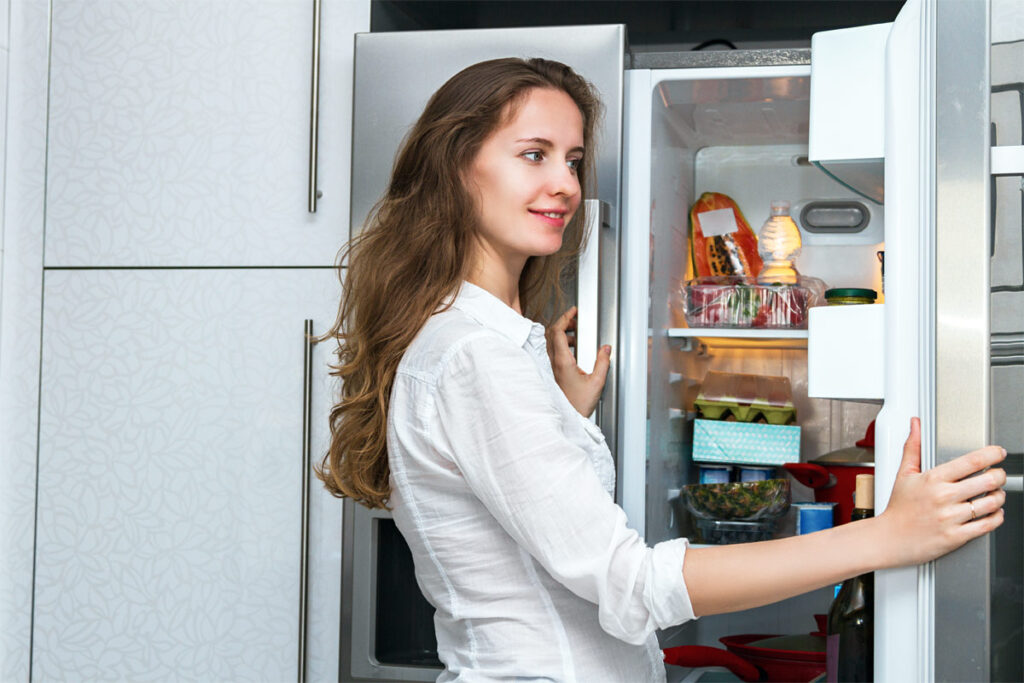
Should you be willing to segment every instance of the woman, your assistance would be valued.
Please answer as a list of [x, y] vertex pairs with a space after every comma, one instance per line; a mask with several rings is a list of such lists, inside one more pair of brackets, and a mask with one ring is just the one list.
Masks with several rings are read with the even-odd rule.
[[702, 615], [750, 608], [811, 590], [872, 569], [925, 562], [999, 526], [1005, 474], [999, 468], [959, 481], [1002, 460], [1003, 449], [988, 447], [921, 474], [919, 424], [915, 419], [889, 507], [877, 517], [813, 534], [754, 544], [688, 550], [685, 538], [646, 547], [613, 500], [614, 466], [602, 435], [588, 420], [603, 386], [611, 350], [606, 346], [589, 376], [574, 364], [568, 341], [572, 309], [545, 328], [535, 322], [557, 297], [559, 278], [583, 240], [581, 211], [599, 103], [590, 85], [564, 65], [544, 60], [503, 59], [473, 65], [452, 78], [432, 97], [397, 156], [390, 185], [364, 232], [349, 247], [351, 261], [337, 323], [329, 334], [339, 340], [337, 375], [343, 379], [342, 397], [331, 413], [332, 444], [319, 473], [330, 491], [372, 507], [388, 507], [413, 553], [418, 583], [434, 608], [439, 652], [446, 680], [664, 680], [665, 672], [654, 631]]

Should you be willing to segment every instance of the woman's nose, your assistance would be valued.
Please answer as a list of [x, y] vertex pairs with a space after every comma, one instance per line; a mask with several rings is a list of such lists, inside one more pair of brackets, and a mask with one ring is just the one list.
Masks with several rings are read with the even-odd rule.
[[549, 178], [549, 183], [550, 193], [553, 195], [573, 196], [579, 192], [579, 181], [574, 171], [566, 164], [557, 164], [557, 169], [553, 170]]

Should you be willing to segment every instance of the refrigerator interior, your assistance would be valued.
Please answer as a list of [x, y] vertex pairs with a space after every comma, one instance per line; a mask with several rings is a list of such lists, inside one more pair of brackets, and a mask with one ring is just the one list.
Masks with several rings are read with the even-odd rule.
[[[883, 208], [843, 186], [806, 162], [809, 109], [809, 68], [763, 67], [751, 69], [699, 69], [652, 71], [649, 93], [630, 93], [630, 97], [650, 97], [650, 295], [647, 392], [648, 446], [645, 528], [648, 544], [680, 536], [694, 537], [692, 523], [679, 501], [672, 499], [682, 485], [699, 482], [697, 468], [692, 460], [693, 400], [707, 371], [716, 371], [789, 377], [801, 432], [801, 461], [806, 461], [830, 451], [855, 444], [879, 410], [880, 404], [807, 398], [807, 339], [726, 339], [671, 336], [687, 325], [679, 304], [679, 293], [687, 278], [689, 209], [703, 191], [725, 193], [736, 201], [755, 234], [769, 214], [769, 201], [786, 198], [801, 229], [803, 249], [795, 264], [800, 274], [822, 278], [828, 287], [866, 287], [882, 292], [879, 252], [884, 249]], [[694, 644], [718, 646], [718, 637], [743, 633], [806, 633], [816, 629], [813, 615], [827, 612], [833, 589], [827, 588], [775, 605], [736, 614], [703, 618], [663, 633], [663, 646]], [[869, 224], [855, 234], [814, 233], [804, 230], [798, 218], [802, 207], [814, 200], [856, 200], [869, 209]], [[793, 481], [793, 501], [813, 501], [813, 492]], [[780, 533], [792, 534], [793, 511], [780, 523]]]

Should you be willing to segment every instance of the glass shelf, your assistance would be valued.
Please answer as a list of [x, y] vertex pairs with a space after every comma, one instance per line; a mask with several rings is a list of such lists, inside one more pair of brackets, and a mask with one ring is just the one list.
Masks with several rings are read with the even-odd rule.
[[664, 334], [669, 338], [677, 341], [684, 350], [692, 349], [694, 340], [698, 340], [709, 347], [807, 349], [808, 330], [804, 329], [726, 328], [667, 328]]

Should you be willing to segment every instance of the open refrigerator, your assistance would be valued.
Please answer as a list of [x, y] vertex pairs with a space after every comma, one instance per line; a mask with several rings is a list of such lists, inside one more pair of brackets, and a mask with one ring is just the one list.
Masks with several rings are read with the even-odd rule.
[[[801, 428], [800, 460], [854, 445], [875, 420], [876, 510], [886, 505], [912, 415], [923, 418], [923, 466], [927, 468], [994, 441], [1009, 450], [1006, 523], [995, 533], [929, 565], [876, 573], [875, 676], [877, 680], [1022, 680], [1021, 464], [1024, 434], [1019, 417], [1024, 401], [1024, 311], [1021, 204], [1024, 25], [1018, 8], [1002, 3], [909, 1], [894, 23], [816, 34], [809, 65], [637, 70], [626, 72], [624, 222], [621, 307], [620, 434], [622, 505], [650, 543], [692, 533], [676, 497], [680, 487], [698, 482], [692, 399], [709, 371], [788, 376]], [[830, 287], [873, 289], [881, 294], [881, 305], [811, 309], [808, 331], [692, 329], [680, 320], [679, 295], [688, 273], [689, 207], [707, 190], [733, 197], [755, 231], [768, 216], [771, 199], [790, 200], [796, 214], [811, 202], [850, 201], [867, 208], [871, 220], [856, 231], [816, 233], [800, 225], [804, 248], [796, 263], [800, 274], [821, 278]], [[766, 608], [698, 620], [663, 633], [663, 644], [717, 645], [722, 636], [743, 633], [806, 633], [815, 629], [812, 614], [827, 611], [832, 593], [825, 589]], [[811, 492], [795, 484], [793, 500], [813, 500]], [[1001, 27], [992, 51], [990, 25]]]
[[[680, 488], [699, 481], [693, 454], [694, 396], [709, 371], [788, 377], [799, 424], [801, 462], [855, 444], [875, 422], [876, 509], [883, 510], [912, 415], [923, 417], [925, 468], [998, 439], [1010, 452], [1011, 487], [1019, 488], [1024, 435], [1019, 406], [1024, 405], [1024, 289], [1021, 204], [1024, 17], [1000, 22], [1004, 36], [990, 54], [992, 11], [1014, 13], [1013, 2], [908, 0], [895, 23], [816, 35], [812, 50], [752, 51], [659, 55], [656, 65], [626, 51], [624, 26], [603, 26], [359, 34], [356, 39], [352, 209], [353, 233], [383, 188], [395, 150], [429, 94], [458, 69], [483, 59], [513, 55], [550, 57], [568, 63], [597, 85], [607, 108], [599, 138], [594, 234], [580, 270], [578, 358], [593, 360], [598, 344], [613, 344], [613, 368], [596, 418], [614, 452], [618, 471], [616, 499], [648, 544], [693, 533], [695, 525], [678, 501]], [[1010, 494], [1005, 527], [934, 564], [876, 574], [875, 672], [877, 680], [1024, 680], [1020, 494]], [[884, 304], [811, 309], [808, 329], [696, 329], [688, 326], [678, 302], [689, 273], [689, 207], [707, 190], [733, 198], [756, 233], [774, 199], [789, 200], [795, 218], [814, 206], [856, 205], [864, 218], [856, 228], [818, 231], [800, 228], [803, 245], [796, 268], [833, 286], [874, 289]], [[374, 659], [373, 624], [382, 617], [361, 594], [361, 576], [377, 577], [371, 556], [360, 570], [362, 543], [386, 514], [346, 504], [342, 642], [344, 680], [433, 680], [437, 669], [386, 666]], [[747, 633], [804, 634], [816, 629], [814, 615], [826, 612], [834, 592], [828, 587], [775, 605], [697, 620], [659, 633], [663, 645], [718, 645], [722, 636]], [[813, 500], [814, 492], [793, 482], [793, 500]], [[792, 514], [776, 533], [792, 533]]]

